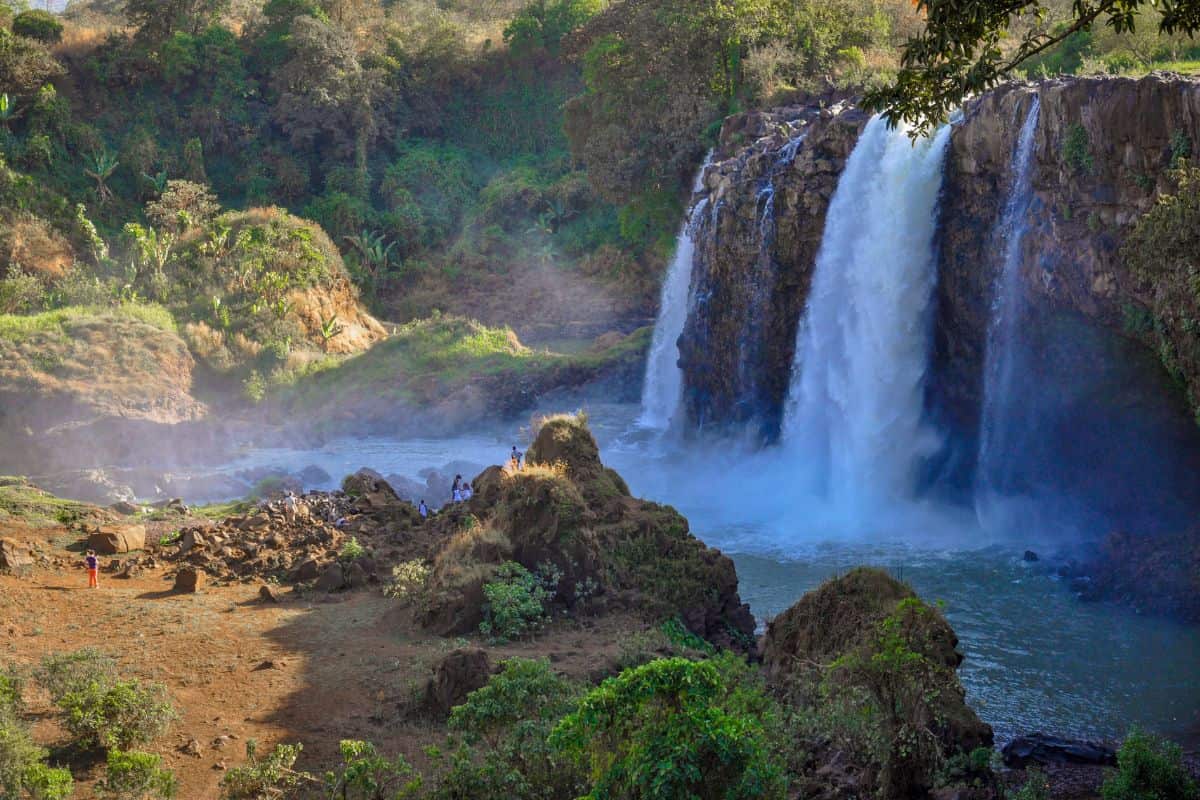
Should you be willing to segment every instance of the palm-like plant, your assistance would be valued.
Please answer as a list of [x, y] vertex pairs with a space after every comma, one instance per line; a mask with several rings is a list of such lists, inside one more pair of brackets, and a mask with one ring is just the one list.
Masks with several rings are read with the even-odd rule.
[[322, 321], [319, 329], [326, 351], [328, 350], [331, 340], [341, 334], [345, 329], [340, 323], [336, 315]]
[[396, 246], [396, 242], [389, 242], [382, 234], [374, 233], [365, 230], [358, 234], [344, 237], [358, 252], [361, 264], [373, 278], [378, 278], [386, 272], [391, 263], [393, 250]]
[[168, 179], [168, 174], [166, 170], [162, 170], [152, 175], [146, 173], [142, 173], [142, 178], [149, 186], [153, 191], [156, 196], [161, 196], [166, 190]]
[[96, 181], [96, 191], [101, 204], [112, 197], [112, 192], [106, 182], [120, 164], [117, 158], [105, 148], [94, 153], [85, 169], [85, 174]]

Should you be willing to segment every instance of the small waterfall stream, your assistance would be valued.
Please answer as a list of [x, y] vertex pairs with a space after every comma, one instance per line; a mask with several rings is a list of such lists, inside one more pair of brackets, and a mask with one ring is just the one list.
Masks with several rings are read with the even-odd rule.
[[[707, 197], [697, 202], [683, 224], [677, 237], [676, 250], [662, 289], [659, 311], [648, 356], [642, 395], [642, 411], [638, 421], [641, 426], [658, 430], [669, 428], [681, 403], [682, 391], [682, 375], [678, 365], [678, 340], [685, 326], [690, 306], [690, 293], [695, 249], [693, 235], [696, 222], [705, 212], [709, 202]], [[699, 170], [693, 185], [693, 196], [703, 190], [703, 178], [712, 158], [711, 150]]]
[[914, 491], [918, 464], [936, 447], [937, 437], [922, 422], [922, 396], [930, 343], [930, 309], [936, 274], [933, 241], [949, 126], [913, 144], [904, 129], [890, 130], [878, 115], [869, 122], [845, 167], [829, 209], [805, 316], [800, 326], [784, 424], [784, 444], [803, 483], [800, 489], [846, 514], [859, 515], [879, 503], [909, 499]]
[[1039, 117], [1040, 99], [1035, 93], [1020, 132], [1013, 156], [1009, 193], [993, 239], [1003, 243], [1003, 259], [994, 289], [987, 339], [976, 480], [976, 504], [979, 511], [993, 499], [1012, 490], [1015, 473], [1014, 451], [1019, 448], [1014, 439], [1022, 407], [1014, 383], [1017, 367], [1020, 326], [1024, 303], [1021, 283], [1022, 246], [1032, 194], [1032, 174], [1034, 139]]

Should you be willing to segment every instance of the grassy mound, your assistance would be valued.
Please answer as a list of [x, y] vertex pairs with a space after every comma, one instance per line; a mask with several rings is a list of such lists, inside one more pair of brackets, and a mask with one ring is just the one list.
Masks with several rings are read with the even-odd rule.
[[[36, 431], [42, 421], [59, 425], [81, 415], [118, 415], [126, 418], [173, 422], [196, 417], [202, 408], [189, 394], [195, 362], [177, 333], [170, 313], [158, 305], [124, 304], [113, 307], [69, 307], [30, 316], [0, 315], [0, 396], [6, 397], [6, 416], [20, 418]], [[63, 407], [77, 409], [74, 415], [64, 413]]]

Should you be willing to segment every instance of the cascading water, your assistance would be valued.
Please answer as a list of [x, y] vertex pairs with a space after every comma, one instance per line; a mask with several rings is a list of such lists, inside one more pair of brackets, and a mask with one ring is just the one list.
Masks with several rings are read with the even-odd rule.
[[805, 485], [801, 488], [844, 514], [856, 515], [880, 503], [911, 498], [920, 461], [936, 447], [938, 437], [922, 423], [922, 398], [930, 341], [930, 307], [936, 276], [933, 241], [948, 126], [914, 144], [905, 130], [890, 130], [879, 115], [869, 122], [847, 163], [829, 208], [806, 314], [800, 328], [784, 426], [784, 443]]
[[1039, 117], [1040, 98], [1035, 94], [1019, 135], [1012, 163], [1012, 180], [1003, 212], [997, 223], [996, 240], [1003, 242], [1003, 260], [994, 291], [987, 341], [976, 482], [976, 504], [981, 516], [985, 516], [983, 509], [994, 497], [1014, 489], [1013, 433], [1018, 426], [1021, 404], [1016, 403], [1013, 381], [1016, 373], [1019, 328], [1024, 306], [1021, 281], [1022, 242], [1032, 195], [1032, 174], [1034, 139]]
[[[663, 431], [669, 427], [680, 405], [682, 394], [682, 375], [678, 365], [678, 341], [686, 322], [690, 305], [689, 295], [694, 259], [693, 233], [696, 222], [704, 212], [709, 198], [703, 198], [695, 206], [683, 224], [677, 237], [675, 254], [662, 289], [659, 312], [648, 357], [642, 396], [642, 411], [638, 421], [641, 426]], [[694, 181], [693, 195], [703, 189], [703, 177], [712, 159], [711, 151], [706, 157]]]

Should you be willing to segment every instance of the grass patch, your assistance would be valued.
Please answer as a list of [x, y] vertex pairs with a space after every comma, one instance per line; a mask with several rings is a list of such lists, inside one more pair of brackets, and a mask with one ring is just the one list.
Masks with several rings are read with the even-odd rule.
[[18, 520], [34, 526], [48, 526], [56, 524], [68, 524], [88, 515], [94, 509], [86, 504], [57, 497], [33, 486], [20, 477], [0, 477], [0, 520]]
[[111, 321], [129, 321], [140, 322], [167, 332], [176, 332], [176, 325], [173, 317], [167, 309], [155, 304], [123, 303], [116, 306], [72, 306], [32, 315], [0, 314], [0, 340], [18, 342], [40, 335], [61, 338], [68, 336], [70, 328], [77, 324]]

